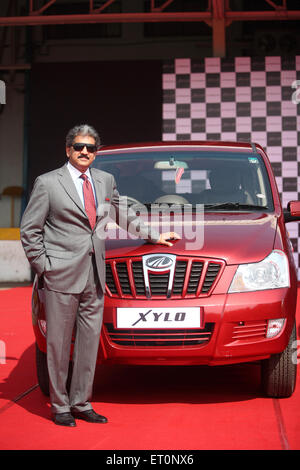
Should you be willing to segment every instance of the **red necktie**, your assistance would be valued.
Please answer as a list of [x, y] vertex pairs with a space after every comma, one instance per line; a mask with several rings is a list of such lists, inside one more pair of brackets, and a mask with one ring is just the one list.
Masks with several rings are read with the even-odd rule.
[[84, 174], [82, 174], [81, 177], [84, 180], [83, 185], [83, 192], [85, 208], [90, 224], [91, 228], [93, 229], [95, 225], [96, 221], [96, 207], [95, 200], [92, 187], [87, 176]]

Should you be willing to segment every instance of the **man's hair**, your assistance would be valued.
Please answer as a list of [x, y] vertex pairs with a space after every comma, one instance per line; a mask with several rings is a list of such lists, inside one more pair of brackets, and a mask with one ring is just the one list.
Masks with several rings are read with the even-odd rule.
[[96, 146], [99, 147], [100, 145], [100, 139], [99, 135], [95, 129], [91, 126], [87, 124], [82, 124], [80, 125], [75, 126], [71, 129], [70, 129], [66, 137], [66, 147], [71, 147], [74, 141], [75, 137], [79, 135], [82, 136], [89, 136], [94, 138]]

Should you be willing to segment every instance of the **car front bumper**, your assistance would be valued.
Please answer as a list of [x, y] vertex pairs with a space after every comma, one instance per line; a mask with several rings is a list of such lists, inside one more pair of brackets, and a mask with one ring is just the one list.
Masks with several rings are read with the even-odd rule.
[[[190, 330], [147, 329], [139, 330], [133, 328], [123, 329], [117, 329], [117, 308], [124, 307], [124, 299], [106, 298], [103, 321], [103, 326], [98, 357], [98, 362], [103, 362], [119, 364], [162, 365], [217, 365], [253, 361], [267, 358], [271, 355], [283, 351], [287, 344], [294, 324], [296, 304], [296, 296], [293, 288], [285, 288], [256, 292], [232, 294], [214, 294], [206, 298], [178, 300], [136, 300], [126, 299], [126, 308], [169, 308], [174, 307], [183, 309], [187, 307], [200, 307], [203, 317], [202, 328], [198, 329], [199, 336], [195, 335], [195, 341], [185, 341], [189, 336]], [[273, 338], [266, 338], [268, 319], [285, 318], [284, 326], [278, 335]]]

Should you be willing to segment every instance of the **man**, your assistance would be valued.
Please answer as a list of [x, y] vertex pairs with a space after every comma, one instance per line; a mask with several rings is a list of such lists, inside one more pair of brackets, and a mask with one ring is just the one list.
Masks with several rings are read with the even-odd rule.
[[[47, 327], [47, 360], [49, 377], [51, 408], [55, 424], [66, 426], [76, 426], [75, 417], [89, 422], [106, 423], [108, 419], [94, 412], [89, 401], [91, 396], [102, 321], [105, 285], [105, 246], [104, 237], [97, 236], [97, 231], [104, 219], [104, 208], [111, 204], [117, 215], [124, 218], [124, 210], [113, 176], [105, 172], [90, 167], [94, 160], [100, 143], [98, 133], [90, 125], [80, 125], [71, 129], [66, 138], [66, 153], [69, 160], [63, 167], [40, 176], [36, 179], [32, 193], [21, 223], [21, 240], [27, 257], [34, 271], [43, 278], [45, 295], [45, 308]], [[169, 238], [179, 238], [176, 234], [166, 233], [162, 234], [152, 231], [132, 212], [126, 210], [127, 223], [139, 230], [140, 237], [152, 242], [170, 246]], [[69, 393], [66, 388], [73, 327], [77, 327], [73, 355], [73, 367], [72, 378]]]

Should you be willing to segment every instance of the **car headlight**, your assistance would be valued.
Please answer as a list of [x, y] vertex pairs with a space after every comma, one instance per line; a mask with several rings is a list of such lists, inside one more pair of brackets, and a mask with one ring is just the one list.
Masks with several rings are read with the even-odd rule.
[[284, 252], [277, 250], [273, 250], [265, 259], [259, 262], [249, 264], [239, 265], [231, 284], [228, 293], [240, 292], [244, 292], [262, 290], [273, 289], [290, 286], [289, 271], [288, 259]]

